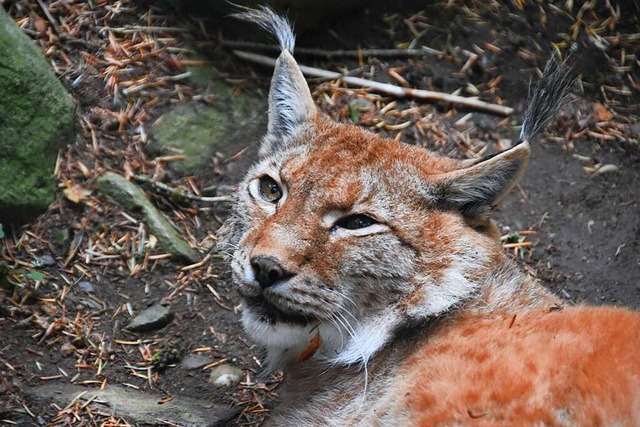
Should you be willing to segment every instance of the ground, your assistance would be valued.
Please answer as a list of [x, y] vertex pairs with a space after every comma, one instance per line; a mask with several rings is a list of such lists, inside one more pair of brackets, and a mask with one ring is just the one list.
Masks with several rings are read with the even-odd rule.
[[[160, 253], [136, 212], [127, 212], [95, 189], [94, 178], [109, 170], [133, 179], [141, 174], [193, 195], [226, 194], [255, 154], [254, 141], [239, 141], [211, 161], [211, 167], [184, 178], [167, 167], [178, 158], [154, 158], [146, 151], [151, 123], [172, 107], [192, 100], [207, 102], [208, 91], [180, 77], [189, 66], [215, 67], [235, 90], [264, 97], [271, 70], [242, 62], [232, 55], [228, 41], [241, 40], [245, 27], [211, 21], [136, 2], [39, 2], [24, 0], [3, 5], [42, 50], [79, 105], [76, 141], [60, 154], [56, 176], [60, 187], [56, 202], [37, 221], [12, 230], [5, 228], [0, 257], [0, 423], [12, 425], [126, 425], [132, 421], [106, 407], [88, 405], [72, 396], [55, 403], [34, 398], [33, 389], [41, 384], [120, 385], [165, 399], [185, 397], [198, 398], [241, 410], [235, 423], [256, 425], [268, 411], [280, 377], [259, 377], [261, 351], [244, 337], [239, 322], [240, 303], [222, 258], [215, 252], [215, 233], [226, 213], [223, 205], [171, 197], [156, 186], [137, 182], [204, 258], [191, 266]], [[505, 248], [559, 295], [574, 302], [609, 303], [640, 308], [640, 211], [637, 187], [640, 176], [640, 113], [639, 12], [631, 4], [567, 2], [560, 6], [538, 1], [516, 0], [503, 4], [486, 0], [399, 3], [392, 6], [375, 1], [367, 10], [332, 19], [300, 35], [297, 46], [332, 50], [347, 49], [429, 47], [441, 52], [415, 57], [328, 57], [298, 53], [299, 62], [384, 82], [469, 96], [514, 107], [515, 113], [507, 118], [445, 104], [387, 97], [332, 81], [309, 80], [320, 109], [338, 120], [355, 122], [377, 132], [458, 157], [482, 156], [514, 143], [531, 82], [549, 54], [575, 50], [571, 62], [577, 75], [572, 104], [533, 146], [529, 169], [520, 187], [499, 207], [496, 217], [503, 231]], [[160, 331], [132, 335], [123, 329], [131, 317], [157, 301], [169, 306], [176, 318]], [[208, 382], [214, 364], [240, 367], [246, 376], [238, 386], [219, 388]], [[179, 361], [190, 354], [204, 354], [211, 363], [200, 369], [188, 369]]]

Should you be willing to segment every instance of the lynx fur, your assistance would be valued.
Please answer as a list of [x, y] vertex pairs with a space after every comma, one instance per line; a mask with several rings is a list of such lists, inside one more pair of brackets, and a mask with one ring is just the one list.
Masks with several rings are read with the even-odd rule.
[[265, 7], [245, 10], [237, 16], [257, 23], [274, 34], [282, 47], [270, 88], [268, 130], [260, 149], [260, 157], [239, 186], [235, 208], [222, 233], [222, 244], [230, 256], [233, 278], [244, 300], [243, 323], [248, 335], [267, 350], [267, 370], [285, 371], [280, 402], [267, 423], [276, 426], [364, 426], [511, 425], [640, 425], [640, 315], [629, 310], [607, 307], [568, 306], [523, 272], [501, 249], [498, 231], [489, 217], [492, 209], [518, 181], [527, 165], [529, 142], [562, 106], [571, 81], [561, 65], [551, 61], [531, 98], [518, 145], [489, 158], [477, 160], [456, 160], [376, 135], [355, 126], [337, 123], [319, 112], [293, 55], [294, 35], [287, 20]]

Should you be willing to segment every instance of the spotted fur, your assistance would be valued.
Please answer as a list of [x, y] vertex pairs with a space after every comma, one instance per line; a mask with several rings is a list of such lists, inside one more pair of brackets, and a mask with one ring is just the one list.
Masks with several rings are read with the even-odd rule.
[[[285, 370], [282, 402], [271, 416], [271, 425], [323, 426], [474, 425], [632, 425], [640, 423], [640, 358], [639, 353], [640, 315], [614, 308], [567, 307], [504, 254], [489, 213], [517, 182], [525, 169], [529, 153], [529, 142], [563, 102], [571, 79], [554, 65], [533, 97], [519, 145], [485, 160], [456, 160], [372, 134], [358, 127], [336, 123], [315, 109], [308, 87], [292, 55], [293, 31], [281, 28], [284, 21], [267, 8], [242, 12], [242, 18], [254, 21], [281, 37], [282, 52], [277, 61], [269, 97], [269, 130], [261, 145], [260, 158], [240, 184], [233, 214], [222, 230], [221, 242], [230, 257], [233, 279], [244, 298], [243, 324], [249, 336], [267, 350], [267, 370]], [[309, 344], [318, 333], [323, 343], [309, 357]], [[262, 258], [277, 266], [265, 274], [258, 262]]]

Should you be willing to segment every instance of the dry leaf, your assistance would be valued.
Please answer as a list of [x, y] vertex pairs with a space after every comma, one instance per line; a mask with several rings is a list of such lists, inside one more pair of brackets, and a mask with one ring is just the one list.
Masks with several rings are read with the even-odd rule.
[[42, 36], [45, 35], [47, 24], [44, 20], [40, 18], [36, 18], [34, 22], [34, 27], [38, 33]]
[[68, 187], [63, 190], [63, 194], [71, 201], [75, 203], [80, 203], [83, 199], [91, 194], [91, 191], [85, 189], [78, 184], [74, 184]]
[[306, 347], [300, 353], [297, 357], [298, 361], [305, 361], [311, 358], [317, 351], [320, 347], [322, 343], [322, 339], [319, 332], [317, 332]]
[[610, 112], [603, 104], [599, 103], [594, 103], [597, 121], [608, 121], [612, 119], [614, 114]]

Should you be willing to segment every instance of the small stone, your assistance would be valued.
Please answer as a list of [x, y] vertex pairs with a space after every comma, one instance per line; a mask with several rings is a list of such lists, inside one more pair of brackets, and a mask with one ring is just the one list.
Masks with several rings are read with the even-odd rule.
[[132, 319], [126, 329], [133, 332], [143, 332], [154, 331], [162, 328], [173, 320], [174, 315], [169, 308], [159, 304], [155, 304], [144, 310]]
[[213, 361], [210, 357], [204, 355], [198, 354], [190, 354], [183, 358], [182, 363], [181, 361], [181, 366], [189, 370], [198, 369], [203, 367]]
[[60, 350], [63, 356], [68, 357], [75, 353], [75, 346], [68, 342], [63, 344]]
[[80, 289], [88, 293], [93, 293], [94, 291], [94, 287], [90, 282], [86, 281], [80, 281], [77, 285]]
[[215, 385], [220, 386], [232, 386], [238, 384], [244, 376], [244, 371], [238, 368], [231, 365], [222, 365], [213, 369], [210, 375], [209, 381]]
[[41, 266], [52, 266], [56, 264], [55, 260], [51, 254], [45, 254], [40, 257], [36, 258], [34, 265]]

